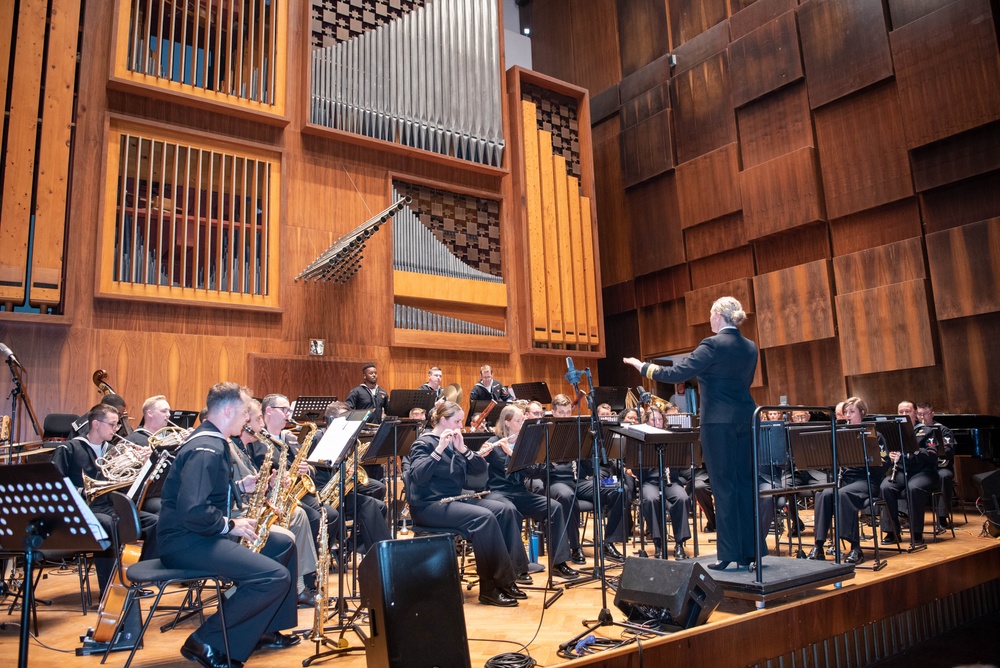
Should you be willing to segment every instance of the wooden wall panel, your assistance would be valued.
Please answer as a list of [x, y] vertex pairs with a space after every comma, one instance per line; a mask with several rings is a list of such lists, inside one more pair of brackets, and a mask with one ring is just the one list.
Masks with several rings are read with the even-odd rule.
[[910, 196], [913, 190], [895, 86], [891, 82], [839, 100], [815, 111], [814, 117], [826, 206], [829, 217], [836, 218]]
[[810, 103], [813, 109], [892, 76], [893, 63], [889, 48], [886, 21], [881, 0], [805, 0], [798, 9], [799, 27]]
[[299, 395], [325, 396], [334, 395], [342, 400], [346, 398], [346, 393], [361, 381], [361, 365], [369, 361], [364, 357], [354, 359], [328, 356], [318, 357], [306, 355], [263, 355], [251, 353], [248, 358], [250, 386], [259, 398], [268, 393], [281, 393], [293, 399]]
[[838, 326], [844, 374], [849, 376], [935, 365], [935, 359], [926, 281], [916, 280], [836, 296]]
[[803, 72], [795, 12], [790, 11], [731, 43], [729, 47], [729, 57], [732, 87], [731, 93], [733, 106], [738, 108], [753, 100], [802, 78]]
[[888, 6], [892, 29], [897, 30], [905, 25], [941, 8], [956, 0], [888, 0]]
[[[565, 31], [567, 14], [572, 28], [573, 42], [572, 61], [573, 77], [559, 77], [569, 82], [588, 89], [593, 93], [604, 90], [618, 82], [623, 77], [617, 36], [616, 0], [593, 0], [586, 3], [574, 3], [573, 11], [557, 13], [555, 31]], [[533, 6], [532, 11], [532, 42], [536, 37]], [[537, 67], [533, 60], [533, 70], [546, 71]]]
[[861, 291], [887, 285], [923, 279], [927, 278], [922, 241], [920, 237], [910, 239], [868, 249], [834, 258], [833, 263], [836, 288], [838, 294]]
[[[633, 311], [606, 318], [606, 346], [607, 356], [598, 362], [598, 370], [603, 383], [614, 386], [622, 386], [635, 387], [642, 379], [634, 368], [621, 363], [624, 357], [641, 355], [638, 312]], [[566, 392], [563, 383], [550, 384], [550, 391], [555, 394], [554, 388], [561, 392]], [[565, 372], [565, 363], [562, 370]]]
[[952, 412], [951, 403], [948, 396], [947, 383], [942, 365], [924, 367], [848, 377], [849, 388], [847, 396], [860, 396], [869, 403], [869, 413], [884, 413], [895, 414], [901, 401], [907, 400], [916, 402], [929, 401], [935, 408], [938, 413]]
[[799, 5], [798, 0], [756, 0], [739, 9], [734, 2], [732, 8], [733, 13], [729, 20], [731, 37], [734, 41], [755, 30], [785, 13], [794, 9]]
[[[541, 0], [531, 4], [531, 30], [532, 66], [534, 70], [571, 83], [582, 86], [587, 85], [576, 79], [576, 55], [574, 44], [577, 34], [575, 30], [567, 30], [567, 8], [564, 0]], [[617, 31], [606, 31], [614, 34], [616, 56], [614, 60], [619, 61], [617, 54]], [[604, 86], [592, 90], [603, 90]], [[575, 23], [569, 24], [575, 27]]]
[[612, 118], [593, 127], [594, 172], [600, 175], [595, 184], [596, 193], [598, 242], [601, 261], [601, 278], [604, 285], [612, 285], [633, 278], [631, 239], [619, 230], [620, 221], [628, 220], [626, 200], [622, 175], [619, 126], [618, 118]]
[[742, 278], [691, 291], [684, 295], [687, 324], [693, 326], [710, 322], [710, 310], [713, 303], [720, 297], [729, 295], [735, 297], [741, 304], [746, 314], [755, 313], [753, 286], [750, 278]]
[[689, 262], [698, 259], [733, 249], [747, 244], [747, 235], [742, 213], [737, 212], [694, 227], [684, 229], [684, 237], [686, 257]]
[[925, 231], [927, 234], [966, 224], [1000, 216], [1000, 171], [995, 171], [985, 175], [921, 193], [918, 197]]
[[754, 275], [754, 262], [752, 248], [748, 246], [743, 246], [732, 250], [695, 260], [689, 262], [691, 277], [691, 289], [698, 289], [718, 283]]
[[668, 173], [630, 189], [626, 195], [628, 218], [631, 222], [631, 230], [628, 236], [632, 245], [633, 267], [637, 276], [680, 264], [685, 261], [683, 250], [683, 234], [679, 222], [678, 202], [674, 174]]
[[910, 198], [830, 221], [830, 229], [834, 255], [843, 255], [856, 252], [870, 247], [883, 245], [922, 235], [920, 212], [916, 198]]
[[909, 148], [920, 146], [978, 126], [1000, 118], [1000, 60], [995, 21], [990, 0], [961, 0], [894, 30], [890, 36], [906, 136]]
[[[659, 3], [668, 5], [671, 48], [676, 48], [726, 19], [728, 11], [727, 0], [701, 0], [690, 1]], [[619, 0], [627, 4], [632, 0]]]
[[1000, 406], [1000, 376], [995, 372], [1000, 366], [1000, 346], [996, 345], [996, 332], [1000, 330], [1000, 314], [993, 313], [974, 317], [940, 322], [941, 352], [944, 372], [943, 377], [948, 390], [947, 401], [934, 406], [946, 407], [949, 412], [984, 413], [996, 415]]
[[685, 263], [638, 277], [634, 283], [634, 306], [641, 308], [650, 305], [682, 298], [691, 288], [689, 269]]
[[623, 77], [619, 85], [620, 95], [621, 100], [629, 100], [668, 81], [671, 75], [670, 55], [666, 54], [654, 60], [633, 73]]
[[777, 271], [813, 261], [831, 258], [831, 248], [827, 223], [819, 222], [753, 241], [757, 273], [762, 274]]
[[761, 351], [766, 363], [768, 402], [776, 405], [782, 396], [787, 396], [790, 404], [831, 406], [847, 397], [845, 380], [841, 372], [840, 350], [835, 339], [827, 339], [786, 346], [781, 346]]
[[617, 314], [636, 309], [635, 292], [635, 281], [628, 281], [604, 287], [602, 290], [604, 308], [606, 316]]
[[626, 188], [673, 168], [675, 164], [672, 131], [672, 112], [669, 108], [669, 85], [665, 82], [655, 86], [631, 99], [623, 100], [621, 111], [622, 131], [621, 135], [623, 170]]
[[[628, 35], [628, 39], [619, 40], [622, 75], [626, 77], [669, 51], [669, 42], [665, 4], [660, 0], [616, 0], [618, 28], [621, 35]], [[573, 10], [578, 6], [574, 3]]]
[[1000, 169], [1000, 123], [995, 122], [909, 151], [914, 187], [918, 192], [945, 185]]
[[736, 126], [730, 98], [728, 78], [728, 56], [723, 52], [678, 75], [671, 80], [672, 107], [674, 111], [676, 153], [678, 165], [722, 146], [736, 141]]
[[684, 298], [650, 306], [639, 310], [639, 331], [643, 355], [647, 357], [690, 351], [706, 336], [711, 336], [710, 328], [702, 326], [689, 326], [685, 316], [686, 307]]
[[[676, 174], [681, 223], [685, 229], [724, 215], [739, 211], [741, 207], [739, 153], [738, 144], [733, 143], [677, 166]], [[710, 188], [705, 184], [712, 184]]]
[[830, 263], [827, 259], [753, 277], [753, 285], [761, 348], [769, 348], [835, 337], [832, 287]]
[[974, 223], [927, 235], [927, 254], [931, 272], [935, 309], [939, 321], [1000, 311], [1000, 217]]
[[804, 82], [798, 82], [752, 102], [736, 111], [743, 168], [747, 169], [802, 148], [816, 146], [807, 92]]
[[749, 238], [755, 239], [803, 225], [822, 220], [826, 217], [818, 171], [817, 156], [815, 149], [805, 148], [746, 170], [741, 173], [741, 188], [745, 219]]
[[720, 53], [725, 51], [730, 42], [729, 26], [728, 21], [723, 21], [681, 45], [675, 45], [671, 53], [676, 57], [676, 63], [673, 69], [673, 75], [676, 76]]

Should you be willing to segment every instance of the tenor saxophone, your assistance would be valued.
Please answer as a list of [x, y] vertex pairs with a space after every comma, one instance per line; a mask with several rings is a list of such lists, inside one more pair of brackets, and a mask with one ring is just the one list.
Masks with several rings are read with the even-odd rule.
[[[266, 440], [267, 448], [264, 460], [259, 468], [256, 487], [249, 501], [245, 517], [257, 521], [257, 540], [242, 538], [240, 543], [254, 552], [259, 552], [266, 542], [270, 527], [276, 519], [273, 505], [268, 501], [267, 484], [273, 464], [274, 452], [274, 446]], [[247, 425], [245, 429], [250, 433], [257, 436]], [[274, 518], [269, 520], [269, 516]]]
[[[317, 496], [321, 502], [329, 505], [335, 509], [339, 508], [341, 502], [340, 493], [340, 469], [330, 479]], [[352, 455], [348, 468], [354, 467], [357, 472], [357, 483], [361, 485], [367, 485], [369, 481], [368, 473], [359, 464], [359, 460], [363, 458], [370, 443], [360, 443]], [[355, 477], [351, 476], [344, 482], [344, 493], [345, 497], [355, 486]]]
[[287, 475], [288, 481], [283, 484], [279, 501], [276, 505], [280, 514], [280, 526], [288, 528], [293, 512], [303, 497], [307, 494], [316, 494], [316, 485], [308, 474], [298, 474], [299, 468], [305, 461], [311, 448], [311, 444], [317, 429], [316, 424], [310, 422], [304, 427], [308, 432], [301, 444], [295, 457], [289, 466]]
[[316, 600], [314, 608], [314, 625], [308, 636], [308, 640], [319, 643], [325, 638], [324, 631], [324, 625], [327, 618], [329, 601], [328, 595], [330, 560], [328, 541], [327, 512], [324, 506], [321, 511], [320, 526], [318, 534], [318, 556], [316, 570]]

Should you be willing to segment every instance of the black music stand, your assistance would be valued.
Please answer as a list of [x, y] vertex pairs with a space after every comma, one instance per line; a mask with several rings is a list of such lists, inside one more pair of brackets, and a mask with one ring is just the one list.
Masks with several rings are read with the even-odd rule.
[[396, 503], [397, 495], [398, 457], [407, 455], [411, 445], [416, 439], [425, 424], [424, 420], [405, 418], [394, 418], [383, 421], [379, 426], [369, 445], [362, 463], [372, 462], [378, 459], [389, 458], [391, 471], [389, 497], [392, 501], [390, 505], [390, 518], [392, 529], [392, 538], [396, 539], [398, 518]]
[[199, 415], [199, 411], [177, 410], [172, 410], [168, 419], [176, 426], [186, 429], [194, 427]]
[[538, 382], [515, 383], [510, 386], [518, 400], [534, 401], [544, 405], [551, 404], [552, 396], [547, 385], [544, 381], [536, 381]]
[[320, 423], [324, 417], [326, 410], [330, 403], [337, 401], [337, 396], [300, 396], [295, 399], [293, 413], [291, 417], [294, 422], [305, 422]]
[[[762, 454], [769, 456], [776, 466], [788, 469], [791, 484], [759, 493], [765, 495], [776, 496], [788, 494], [792, 496], [792, 507], [795, 508], [795, 497], [799, 494], [806, 494], [836, 488], [836, 482], [796, 485], [796, 469], [833, 470], [833, 448], [830, 427], [818, 424], [790, 424], [783, 421], [767, 421], [762, 423], [761, 440]], [[855, 461], [852, 454], [843, 455], [846, 445], [842, 442], [837, 444], [842, 452], [839, 461], [841, 467], [845, 461]], [[807, 558], [802, 543], [801, 531], [799, 532], [797, 558]], [[838, 564], [839, 560], [839, 527], [835, 526], [835, 541], [838, 545]], [[793, 551], [791, 531], [788, 538], [789, 552]], [[776, 545], [780, 550], [780, 541], [776, 541]], [[789, 516], [791, 522], [792, 515], [790, 511]]]
[[629, 389], [628, 387], [602, 386], [592, 387], [593, 403], [591, 410], [596, 410], [596, 407], [603, 403], [609, 404], [613, 412], [617, 413], [623, 410], [626, 406], [626, 399]]
[[408, 418], [412, 408], [423, 408], [428, 414], [434, 406], [436, 401], [436, 393], [431, 390], [413, 390], [397, 389], [390, 392], [389, 400], [385, 408], [385, 415]]
[[509, 404], [505, 402], [495, 402], [490, 399], [485, 400], [471, 400], [469, 410], [466, 415], [465, 426], [471, 426], [473, 417], [476, 413], [481, 413], [487, 409], [492, 402], [494, 406], [490, 411], [483, 419], [485, 425], [494, 425], [499, 418], [500, 412]]
[[[878, 434], [884, 438], [888, 452], [902, 452], [900, 459], [904, 478], [905, 494], [908, 512], [913, 514], [913, 507], [909, 485], [909, 477], [907, 471], [906, 461], [909, 456], [915, 454], [919, 451], [919, 447], [913, 425], [906, 416], [894, 415], [868, 417], [874, 417], [874, 421], [866, 421], [867, 424], [872, 424]], [[919, 545], [915, 544], [912, 530], [910, 530], [910, 543], [907, 552], [911, 553], [928, 548], [926, 544]], [[894, 518], [897, 523], [899, 518]]]
[[28, 668], [28, 657], [30, 613], [34, 602], [34, 568], [38, 551], [43, 548], [81, 552], [102, 552], [110, 546], [110, 540], [92, 512], [71, 482], [61, 474], [53, 464], [27, 464], [14, 467], [0, 467], [0, 494], [11, 500], [0, 505], [0, 550], [25, 553], [25, 567], [18, 663], [19, 668]]

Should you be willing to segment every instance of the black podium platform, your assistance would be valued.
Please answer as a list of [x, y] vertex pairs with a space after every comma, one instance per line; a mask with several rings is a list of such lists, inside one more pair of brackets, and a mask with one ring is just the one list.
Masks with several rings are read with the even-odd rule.
[[[763, 582], [757, 582], [756, 574], [744, 568], [737, 571], [731, 567], [723, 571], [709, 570], [709, 574], [723, 588], [725, 597], [755, 601], [758, 609], [765, 607], [767, 602], [783, 598], [823, 586], [853, 579], [855, 574], [855, 567], [851, 564], [772, 556], [763, 556], [762, 561]], [[715, 555], [694, 560], [706, 567], [717, 559]]]

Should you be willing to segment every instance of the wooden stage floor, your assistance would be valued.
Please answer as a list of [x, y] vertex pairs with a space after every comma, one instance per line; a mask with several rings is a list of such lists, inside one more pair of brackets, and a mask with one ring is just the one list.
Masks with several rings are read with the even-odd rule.
[[[762, 660], [826, 647], [827, 662], [807, 660], [806, 665], [866, 665], [861, 656], [885, 657], [902, 651], [914, 643], [878, 641], [880, 623], [905, 627], [912, 616], [915, 631], [903, 634], [912, 641], [940, 626], [933, 603], [961, 590], [992, 585], [992, 589], [968, 599], [980, 615], [999, 605], [1000, 577], [1000, 545], [996, 539], [980, 537], [982, 520], [970, 512], [969, 523], [957, 525], [955, 539], [949, 531], [925, 550], [909, 554], [886, 550], [888, 565], [878, 573], [860, 569], [839, 588], [831, 585], [768, 602], [765, 609], [756, 609], [754, 602], [726, 598], [704, 625], [663, 638], [642, 642], [646, 665], [666, 665], [666, 661], [685, 660], [700, 666], [751, 665]], [[559, 645], [581, 632], [583, 619], [594, 619], [602, 606], [598, 583], [570, 589], [547, 610], [543, 610], [541, 592], [529, 592], [529, 599], [513, 610], [477, 604], [478, 589], [463, 590], [472, 666], [482, 666], [492, 656], [526, 647], [540, 666], [554, 666], [566, 661], [557, 655]], [[40, 637], [29, 648], [30, 666], [70, 665], [87, 668], [99, 666], [100, 656], [78, 657], [73, 653], [80, 645], [79, 636], [96, 623], [96, 612], [81, 615], [78, 580], [75, 570], [47, 570], [48, 576], [39, 584], [38, 598], [52, 600], [51, 607], [39, 606]], [[160, 634], [156, 619], [133, 666], [192, 666], [179, 655], [179, 647], [196, 624], [193, 620], [172, 631]], [[313, 644], [305, 642], [290, 649], [257, 652], [247, 664], [258, 668], [295, 666], [312, 654]], [[0, 614], [6, 628], [0, 632], [0, 665], [16, 665], [19, 613], [7, 617], [5, 608]], [[574, 659], [575, 665], [638, 665], [634, 645]], [[355, 668], [366, 665], [363, 651], [332, 657], [321, 665]], [[313, 610], [299, 609], [300, 627], [312, 627]], [[112, 653], [107, 665], [123, 666], [127, 653]], [[704, 540], [712, 535], [701, 534], [703, 558], [714, 551], [714, 544]], [[616, 620], [624, 617], [613, 605], [614, 592], [608, 591], [608, 604]], [[975, 613], [952, 612], [943, 617], [959, 620]], [[609, 637], [620, 638], [620, 628], [605, 627]], [[358, 637], [348, 633], [350, 644], [359, 645]], [[842, 661], [842, 654], [857, 656], [858, 660]], [[803, 542], [812, 542], [810, 529]], [[867, 640], [870, 626], [874, 640]], [[831, 650], [837, 660], [830, 662]], [[857, 629], [866, 624], [860, 636]]]

